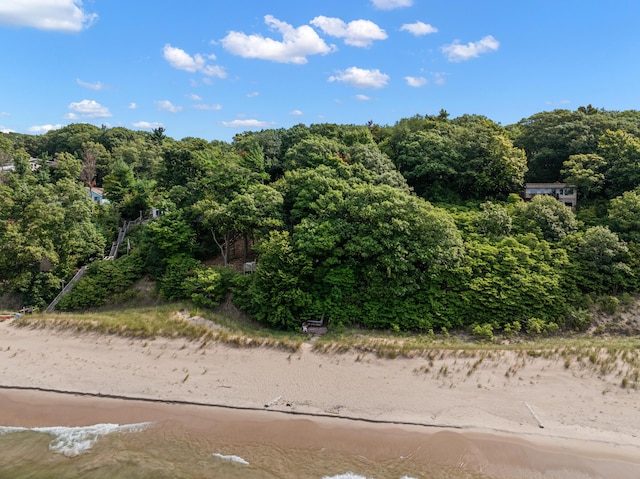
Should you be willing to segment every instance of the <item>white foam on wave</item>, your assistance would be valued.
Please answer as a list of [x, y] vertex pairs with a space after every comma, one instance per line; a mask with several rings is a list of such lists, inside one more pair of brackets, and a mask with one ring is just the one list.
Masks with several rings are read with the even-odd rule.
[[239, 463], [245, 465], [249, 465], [249, 463], [244, 459], [238, 456], [234, 455], [223, 455], [219, 453], [214, 453], [213, 456], [221, 459]]
[[93, 447], [100, 437], [116, 432], [139, 432], [149, 427], [152, 423], [147, 422], [127, 425], [109, 424], [98, 424], [89, 426], [73, 427], [56, 426], [52, 427], [38, 427], [32, 428], [0, 426], [0, 435], [18, 432], [24, 432], [31, 431], [50, 435], [55, 438], [49, 443], [49, 449], [54, 452], [69, 457], [74, 457], [87, 451]]
[[[324, 479], [371, 479], [364, 476], [358, 475], [351, 472], [347, 472], [347, 473], [339, 475], [333, 476], [326, 476], [322, 478]], [[400, 479], [416, 479], [409, 476], [404, 476]]]
[[364, 476], [358, 475], [351, 472], [347, 472], [347, 473], [334, 476], [324, 476], [323, 479], [371, 479]]

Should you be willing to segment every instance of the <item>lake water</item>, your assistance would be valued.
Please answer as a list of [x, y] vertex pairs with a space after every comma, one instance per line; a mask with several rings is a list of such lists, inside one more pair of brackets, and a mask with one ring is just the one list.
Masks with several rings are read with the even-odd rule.
[[217, 434], [191, 430], [178, 421], [170, 420], [158, 422], [122, 425], [106, 424], [78, 427], [45, 427], [29, 428], [0, 426], [0, 478], [23, 479], [85, 478], [89, 479], [140, 478], [168, 479], [229, 478], [257, 478], [406, 479], [415, 478], [445, 479], [479, 478], [488, 477], [450, 465], [429, 464], [418, 451], [408, 451], [406, 456], [383, 458], [377, 452], [371, 457], [328, 448], [285, 447], [262, 440], [224, 441]]

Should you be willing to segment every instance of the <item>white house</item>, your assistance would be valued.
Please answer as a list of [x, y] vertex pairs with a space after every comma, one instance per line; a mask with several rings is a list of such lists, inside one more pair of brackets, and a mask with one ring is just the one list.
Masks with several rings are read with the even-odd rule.
[[577, 202], [577, 191], [575, 186], [557, 182], [555, 183], [526, 183], [524, 199], [527, 201], [532, 199], [535, 195], [545, 195], [552, 196], [563, 203], [570, 208], [575, 209]]

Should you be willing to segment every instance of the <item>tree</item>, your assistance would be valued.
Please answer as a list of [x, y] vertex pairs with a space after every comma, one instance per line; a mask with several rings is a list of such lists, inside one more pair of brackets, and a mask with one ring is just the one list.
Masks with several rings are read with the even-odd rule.
[[568, 160], [564, 162], [561, 172], [566, 183], [576, 186], [582, 198], [587, 199], [590, 194], [597, 194], [602, 188], [605, 177], [604, 171], [607, 164], [606, 160], [600, 156], [592, 153], [586, 154], [571, 155]]
[[640, 192], [635, 191], [628, 191], [617, 197], [611, 200], [608, 215], [609, 224], [612, 230], [617, 233], [625, 240], [640, 243]]
[[481, 203], [481, 213], [476, 220], [476, 226], [480, 234], [492, 238], [501, 238], [509, 235], [512, 228], [512, 219], [506, 208], [498, 204], [490, 202]]
[[125, 197], [131, 190], [135, 182], [134, 174], [132, 169], [127, 163], [122, 160], [116, 160], [113, 164], [110, 173], [103, 179], [103, 186], [107, 197], [112, 203], [119, 204], [124, 201]]
[[587, 229], [584, 233], [580, 233], [567, 239], [565, 243], [576, 269], [575, 283], [585, 292], [594, 292], [598, 294], [611, 293], [615, 294], [633, 282], [633, 272], [629, 266], [628, 247], [618, 236], [607, 228], [602, 226], [596, 226]]
[[608, 167], [606, 174], [606, 190], [609, 198], [621, 195], [626, 191], [634, 189], [640, 185], [640, 139], [622, 130], [608, 130], [599, 138], [598, 149], [599, 154], [606, 160]]
[[338, 162], [348, 162], [346, 151], [347, 147], [338, 141], [318, 135], [311, 135], [291, 146], [285, 155], [285, 169], [310, 168], [314, 168], [320, 165], [326, 165], [331, 166]]
[[549, 241], [558, 241], [563, 238], [576, 232], [578, 227], [577, 221], [572, 210], [561, 202], [550, 196], [542, 195], [535, 195], [530, 202], [523, 202], [515, 205], [514, 213], [514, 224], [519, 232], [524, 233], [534, 232], [539, 237]]
[[[288, 172], [279, 188], [283, 191], [285, 210], [292, 233], [284, 235], [272, 232], [270, 238], [259, 242], [255, 247], [259, 255], [258, 272], [250, 290], [249, 310], [269, 322], [288, 329], [298, 328], [301, 320], [324, 316], [336, 324], [361, 324], [371, 327], [395, 327], [401, 329], [430, 329], [430, 303], [416, 300], [422, 287], [441, 272], [455, 266], [462, 255], [460, 236], [450, 216], [421, 199], [386, 185], [370, 185], [354, 177], [340, 178], [342, 172], [324, 165], [313, 170], [300, 170]], [[267, 297], [271, 298], [268, 304], [258, 304]]]

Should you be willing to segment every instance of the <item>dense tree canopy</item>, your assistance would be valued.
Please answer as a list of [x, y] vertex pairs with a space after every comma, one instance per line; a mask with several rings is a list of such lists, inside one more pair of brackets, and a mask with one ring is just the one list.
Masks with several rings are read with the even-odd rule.
[[[85, 308], [110, 294], [125, 295], [127, 291], [108, 287], [113, 281], [128, 285], [144, 274], [155, 281], [162, 298], [191, 300], [204, 307], [214, 306], [230, 291], [235, 304], [266, 325], [296, 330], [304, 320], [324, 318], [332, 324], [426, 332], [461, 327], [488, 337], [493, 331], [543, 333], [576, 326], [570, 315], [597, 296], [639, 291], [640, 279], [640, 113], [607, 111], [590, 106], [539, 113], [507, 127], [475, 114], [451, 118], [447, 112], [401, 119], [394, 125], [341, 125], [324, 123], [241, 133], [230, 143], [188, 137], [176, 141], [161, 127], [150, 133], [76, 123], [40, 136], [0, 133], [0, 294], [19, 294], [24, 304], [46, 305], [79, 267], [96, 259], [77, 291], [62, 303], [66, 309]], [[550, 196], [537, 196], [526, 202], [520, 199], [526, 181], [567, 181], [580, 191], [575, 211]], [[130, 229], [125, 258], [107, 265], [102, 261], [123, 222], [141, 217], [150, 221]], [[243, 261], [258, 259], [255, 274], [241, 275]], [[87, 188], [103, 192], [109, 203], [91, 202]], [[203, 261], [223, 265], [210, 269]]]

